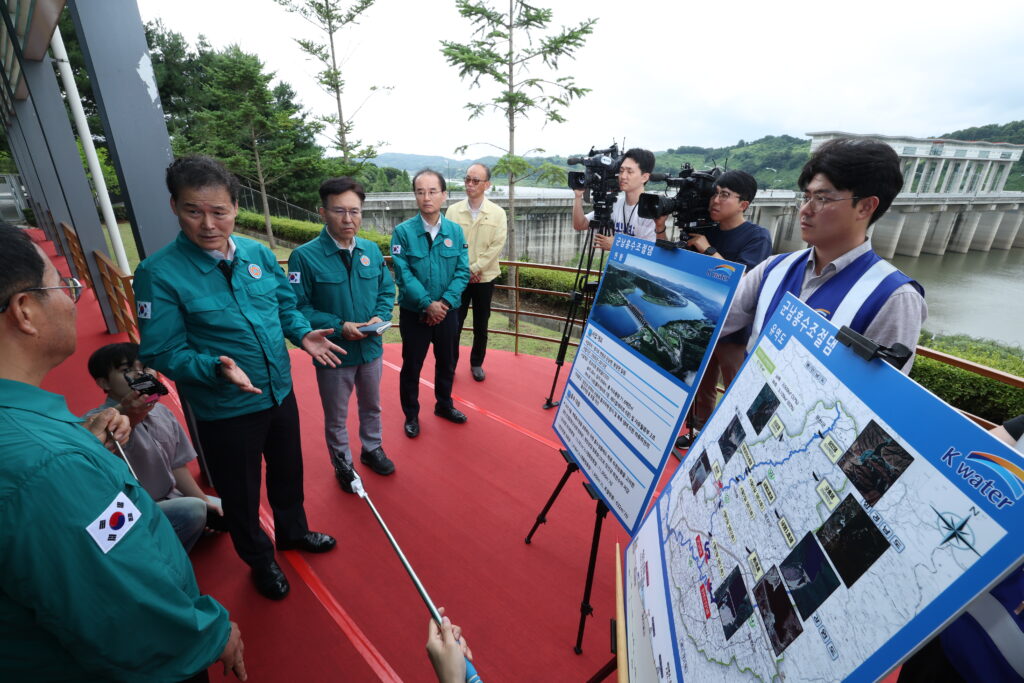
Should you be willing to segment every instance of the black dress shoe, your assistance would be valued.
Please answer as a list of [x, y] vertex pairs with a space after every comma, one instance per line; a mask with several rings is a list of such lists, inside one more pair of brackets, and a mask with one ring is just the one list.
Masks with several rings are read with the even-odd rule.
[[354, 493], [352, 483], [356, 476], [354, 471], [350, 465], [342, 460], [332, 460], [336, 478], [341, 489], [345, 492], [350, 494]]
[[257, 590], [263, 596], [273, 600], [281, 600], [288, 594], [290, 587], [287, 578], [277, 563], [272, 560], [264, 565], [252, 567], [252, 579]]
[[464, 424], [468, 419], [466, 415], [453, 407], [446, 408], [440, 406], [435, 407], [434, 414], [445, 419], [457, 424]]
[[306, 534], [298, 539], [278, 541], [277, 546], [278, 550], [301, 550], [312, 553], [323, 553], [332, 550], [336, 545], [336, 540], [332, 537], [324, 533], [312, 531], [308, 531]]
[[405, 435], [409, 438], [416, 438], [420, 432], [418, 420], [416, 417], [405, 421], [404, 428]]
[[482, 367], [477, 366], [475, 367], [471, 367], [471, 373], [475, 381], [480, 382], [484, 381], [486, 376], [484, 371]]
[[395, 469], [394, 463], [387, 457], [381, 446], [372, 451], [366, 452], [362, 452], [360, 460], [362, 464], [366, 465], [378, 475], [386, 476], [394, 473]]

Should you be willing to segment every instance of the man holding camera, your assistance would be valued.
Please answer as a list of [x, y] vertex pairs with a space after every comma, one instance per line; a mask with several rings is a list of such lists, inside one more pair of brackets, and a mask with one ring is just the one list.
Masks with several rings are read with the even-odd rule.
[[[657, 219], [643, 218], [638, 215], [639, 198], [654, 169], [655, 163], [654, 154], [648, 150], [633, 147], [623, 155], [618, 175], [618, 183], [621, 194], [617, 197], [611, 211], [614, 233], [619, 233], [649, 241], [665, 238], [665, 226], [667, 215]], [[582, 204], [584, 189], [574, 189], [575, 194], [573, 206], [573, 226], [576, 231], [588, 230], [595, 213], [584, 214]], [[594, 238], [594, 247], [607, 251], [611, 249], [615, 236], [595, 233]]]
[[[757, 193], [757, 182], [753, 176], [743, 171], [726, 171], [715, 182], [709, 205], [710, 218], [719, 225], [688, 237], [687, 244], [690, 249], [713, 257], [743, 264], [748, 271], [766, 259], [771, 254], [771, 236], [765, 228], [745, 220], [744, 213]], [[707, 367], [704, 377], [696, 392], [691, 410], [689, 424], [691, 429], [701, 429], [717, 403], [717, 385], [720, 374], [724, 385], [728, 387], [744, 361], [747, 331], [741, 330], [720, 338]]]
[[347, 426], [348, 404], [354, 388], [357, 397], [361, 462], [378, 475], [386, 476], [394, 473], [395, 467], [382, 448], [380, 388], [383, 364], [383, 346], [380, 334], [367, 328], [391, 319], [395, 290], [394, 281], [377, 245], [372, 241], [356, 236], [360, 227], [365, 191], [361, 183], [347, 176], [325, 180], [318, 189], [323, 204], [319, 210], [325, 226], [318, 238], [296, 248], [289, 258], [289, 278], [296, 296], [298, 308], [314, 326], [339, 330], [333, 339], [347, 352], [338, 368], [314, 364], [325, 420], [326, 441], [337, 481], [344, 492], [353, 493], [352, 485], [355, 475]]
[[[837, 138], [822, 145], [806, 163], [797, 182], [804, 193], [800, 201], [799, 218], [802, 238], [811, 248], [770, 258], [746, 273], [739, 285], [721, 334], [725, 335], [752, 326], [750, 339], [754, 341], [781, 301], [785, 292], [791, 292], [840, 327], [844, 325], [886, 347], [899, 343], [914, 351], [927, 311], [923, 287], [873, 252], [867, 229], [885, 213], [904, 184], [898, 154], [887, 144], [867, 139]], [[913, 355], [901, 370], [908, 374], [913, 364]]]
[[400, 316], [399, 321], [402, 340], [402, 365], [399, 381], [401, 407], [405, 416], [404, 431], [408, 439], [419, 436], [419, 376], [427, 352], [433, 345], [435, 364], [434, 390], [435, 398], [434, 414], [456, 424], [466, 423], [467, 416], [454, 407], [451, 395], [455, 368], [455, 354], [458, 342], [458, 310], [470, 273], [467, 246], [461, 226], [441, 216], [441, 209], [447, 197], [445, 180], [441, 174], [431, 169], [423, 169], [413, 177], [413, 186], [419, 214], [395, 227], [391, 240], [392, 260], [399, 293]]
[[[463, 293], [459, 314], [460, 335], [471, 304], [473, 308], [473, 342], [470, 357], [471, 374], [476, 381], [484, 381], [485, 373], [482, 367], [487, 348], [487, 332], [495, 280], [500, 274], [499, 259], [507, 237], [507, 219], [504, 209], [487, 199], [485, 195], [490, 186], [490, 169], [483, 164], [474, 164], [466, 171], [465, 184], [467, 199], [456, 203], [447, 209], [446, 218], [459, 224], [462, 228], [467, 240], [470, 271], [470, 279]], [[456, 345], [456, 364], [460, 354]]]
[[169, 409], [158, 402], [159, 394], [141, 395], [129, 382], [149, 372], [138, 359], [139, 345], [129, 342], [104, 345], [90, 356], [87, 367], [95, 382], [107, 395], [107, 401], [85, 415], [86, 419], [107, 408], [115, 408], [129, 419], [132, 429], [128, 443], [123, 446], [124, 453], [139, 481], [171, 523], [185, 550], [189, 552], [206, 527], [209, 513], [222, 517], [223, 511], [218, 499], [203, 492], [189, 470], [188, 463], [196, 459], [197, 454], [183, 428]]

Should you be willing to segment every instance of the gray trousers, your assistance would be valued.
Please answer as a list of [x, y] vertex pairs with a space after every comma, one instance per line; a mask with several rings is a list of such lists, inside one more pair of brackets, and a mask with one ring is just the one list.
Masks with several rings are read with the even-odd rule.
[[359, 423], [359, 436], [363, 453], [372, 451], [381, 446], [382, 437], [380, 391], [383, 363], [382, 357], [367, 363], [353, 366], [332, 368], [315, 365], [316, 375], [325, 418], [325, 437], [332, 460], [341, 460], [352, 466], [353, 460], [349, 442], [347, 422], [349, 400], [354, 387], [357, 399]]

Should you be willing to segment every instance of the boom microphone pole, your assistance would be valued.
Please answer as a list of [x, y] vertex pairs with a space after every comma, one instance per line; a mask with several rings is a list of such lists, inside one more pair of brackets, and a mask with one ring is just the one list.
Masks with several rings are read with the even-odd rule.
[[[440, 627], [442, 623], [442, 618], [438, 610], [390, 531], [365, 490], [359, 475], [353, 472], [354, 480], [350, 483], [354, 493], [366, 501], [376, 519], [380, 525], [426, 606], [436, 624]], [[467, 657], [466, 662], [466, 683], [483, 683], [471, 662]]]

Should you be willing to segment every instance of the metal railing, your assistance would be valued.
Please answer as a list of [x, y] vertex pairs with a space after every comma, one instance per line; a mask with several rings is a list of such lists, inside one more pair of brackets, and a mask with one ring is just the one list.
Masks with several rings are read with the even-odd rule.
[[[268, 194], [267, 198], [271, 216], [308, 221], [319, 224], [322, 220], [317, 213]], [[262, 199], [259, 191], [242, 184], [239, 194], [239, 207], [263, 215]]]
[[[574, 294], [562, 291], [522, 286], [523, 270], [531, 270], [576, 273], [576, 269], [572, 267], [514, 261], [499, 261], [500, 265], [507, 267], [512, 283], [500, 284], [495, 288], [512, 292], [512, 307], [493, 306], [491, 311], [509, 314], [513, 322], [512, 329], [489, 328], [487, 333], [514, 337], [514, 352], [519, 354], [519, 343], [521, 339], [529, 339], [556, 344], [561, 344], [562, 336], [549, 336], [521, 331], [522, 318], [531, 318], [555, 321], [565, 324], [567, 317], [544, 311], [524, 308], [522, 294], [540, 295], [569, 300]], [[126, 333], [132, 341], [138, 342], [139, 336], [134, 295], [131, 285], [132, 276], [122, 273], [106, 255], [98, 251], [93, 253], [101, 274], [103, 286], [110, 301], [119, 330]], [[1024, 378], [931, 349], [927, 347], [917, 346], [916, 354], [999, 382], [1018, 389], [1024, 388]], [[997, 424], [962, 410], [962, 414], [986, 429], [992, 429]], [[568, 345], [578, 347], [579, 342], [570, 337]], [[287, 271], [287, 260], [278, 260], [279, 264]], [[588, 271], [591, 276], [601, 275], [599, 271]], [[582, 330], [582, 320], [575, 325]], [[390, 256], [384, 258], [390, 264]]]

